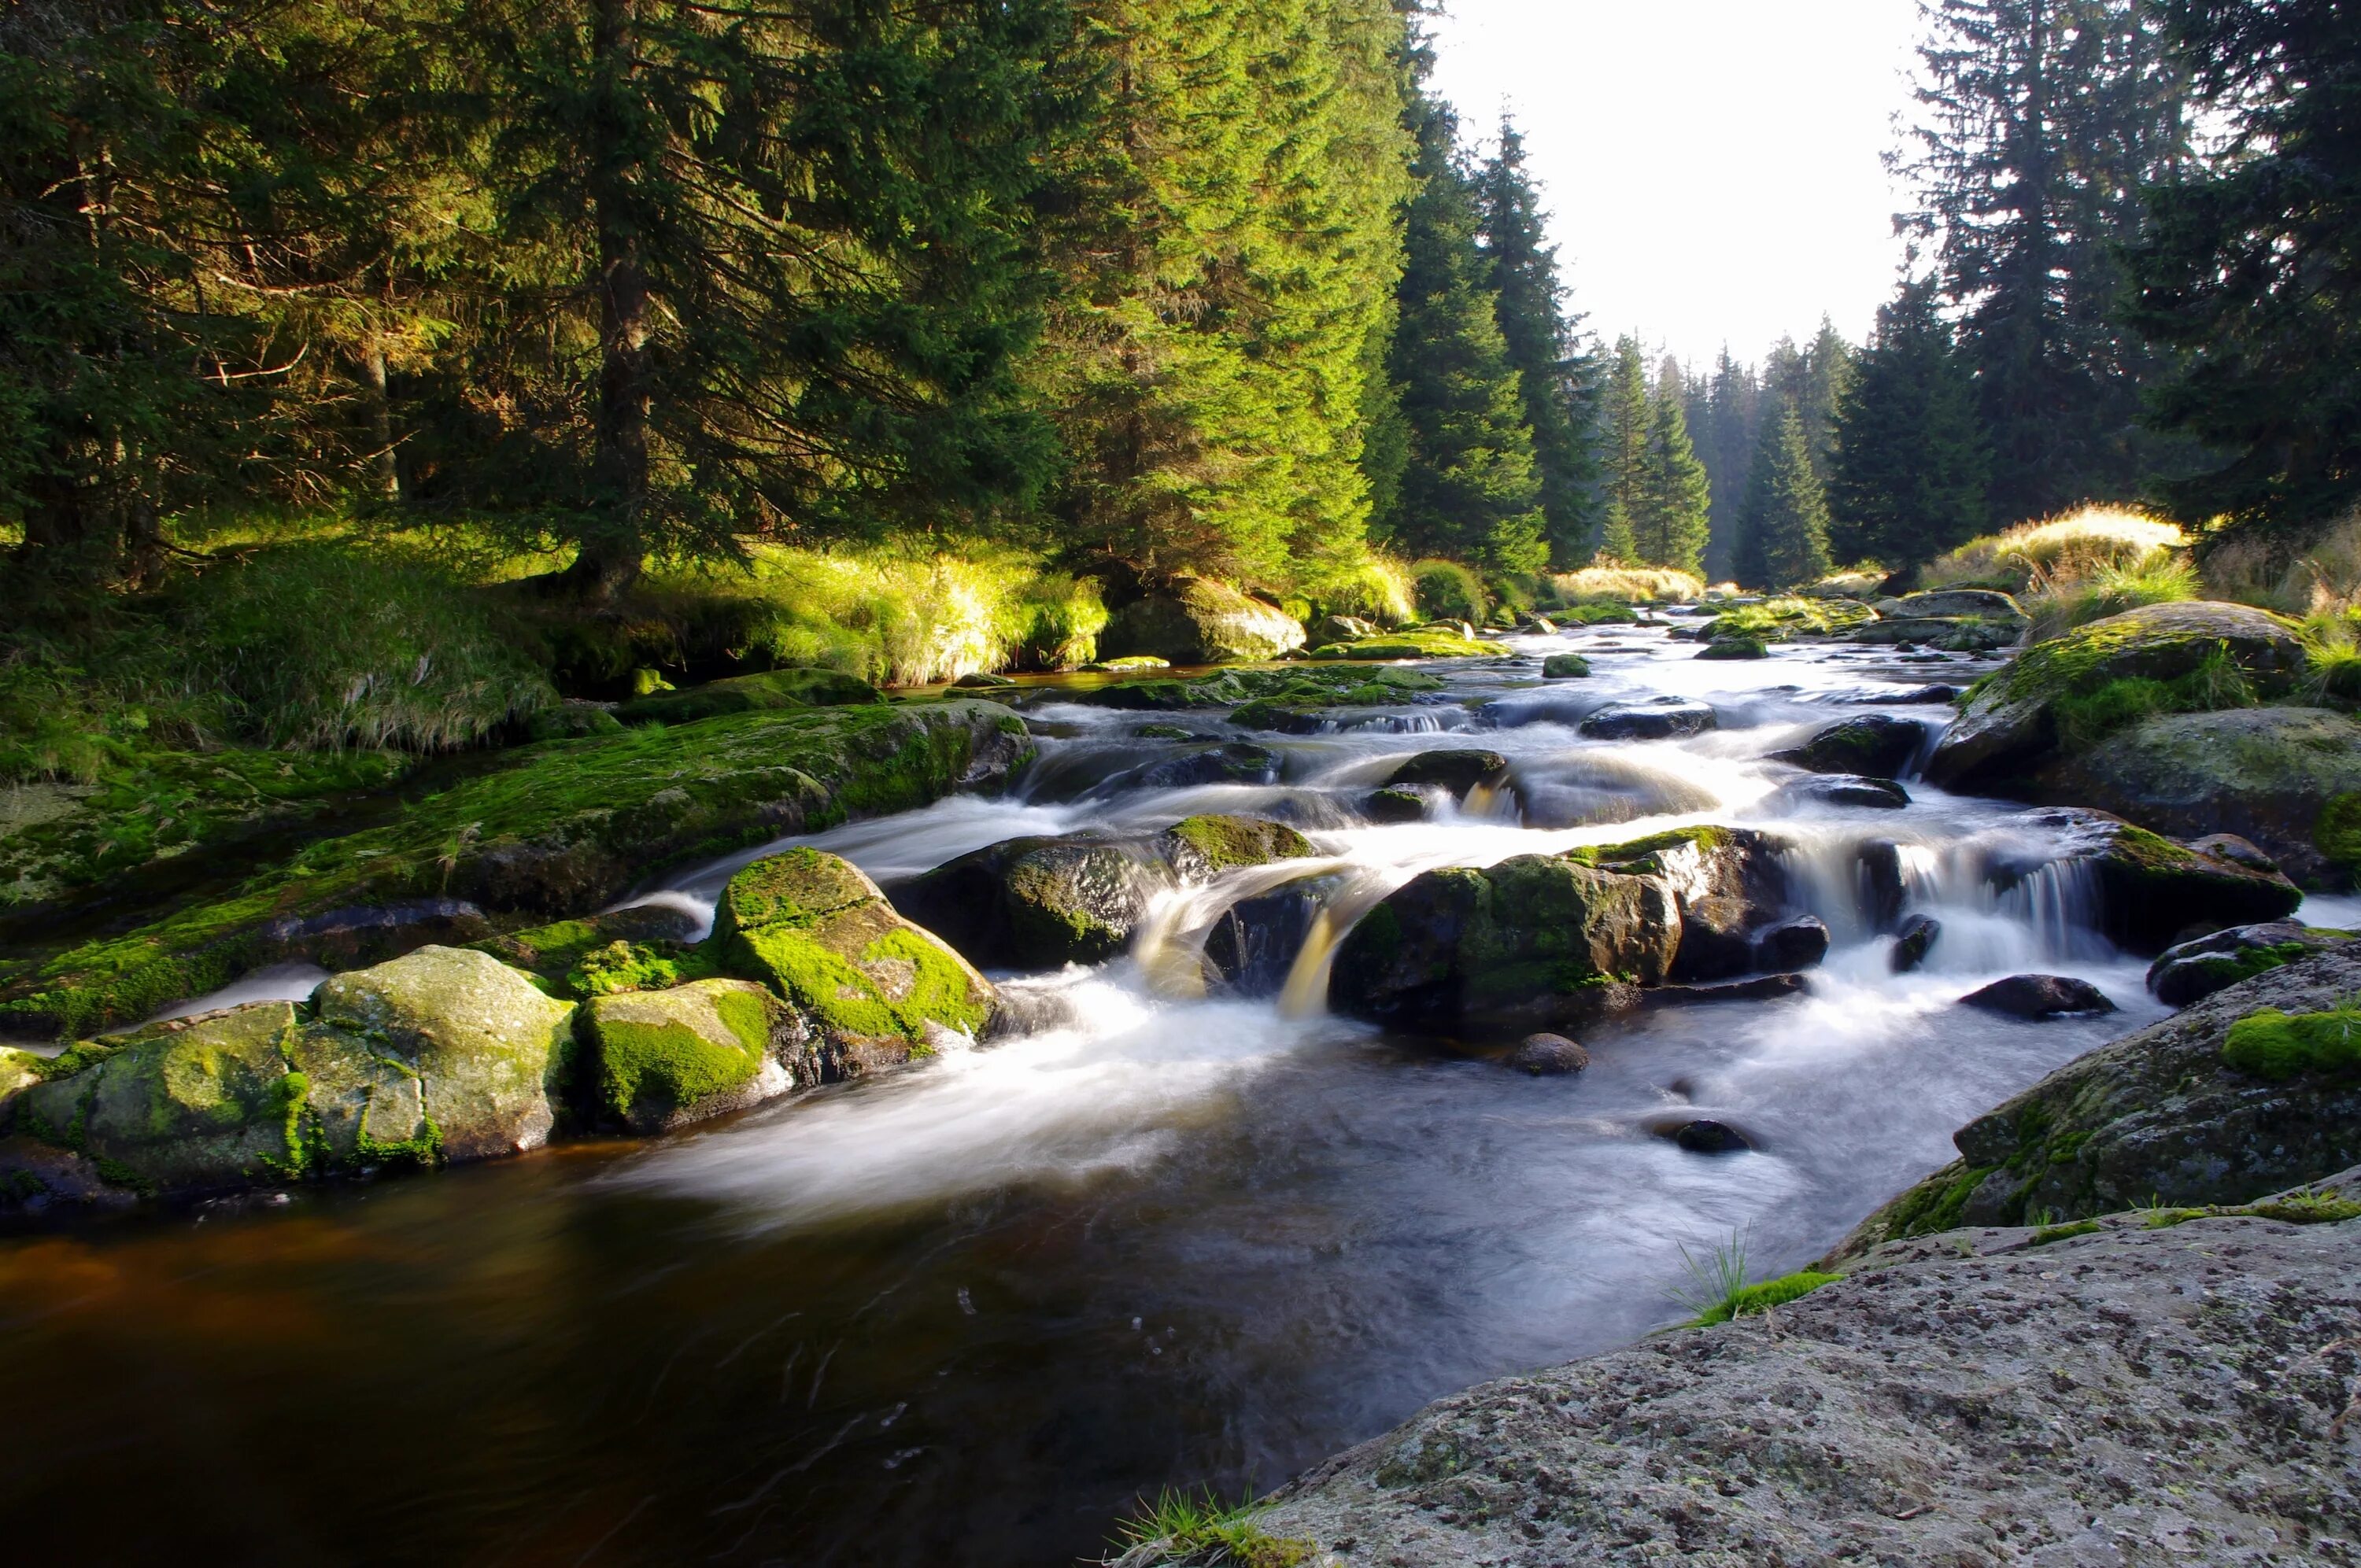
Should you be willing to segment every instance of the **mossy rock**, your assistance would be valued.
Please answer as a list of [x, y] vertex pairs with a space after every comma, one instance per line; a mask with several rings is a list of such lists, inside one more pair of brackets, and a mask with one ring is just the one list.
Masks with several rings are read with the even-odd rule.
[[551, 994], [575, 999], [628, 990], [664, 989], [709, 973], [709, 959], [686, 941], [697, 926], [688, 912], [665, 905], [642, 905], [576, 920], [549, 923], [469, 945], [535, 977]]
[[2201, 851], [2101, 812], [2073, 808], [2054, 808], [2025, 814], [2026, 823], [2060, 835], [2065, 840], [2064, 862], [2086, 868], [2099, 885], [2102, 927], [2110, 938], [2136, 953], [2157, 955], [2191, 927], [2255, 925], [2285, 918], [2302, 902], [2302, 893], [2287, 877]]
[[685, 690], [664, 691], [639, 697], [617, 709], [616, 718], [624, 725], [687, 723], [728, 714], [803, 707], [835, 707], [882, 703], [885, 698], [869, 683], [834, 670], [796, 667], [723, 678]]
[[1271, 659], [1305, 646], [1304, 626], [1285, 612], [1213, 579], [1181, 574], [1113, 613], [1098, 641], [1103, 654], [1149, 655], [1184, 665]]
[[1630, 986], [1663, 981], [1677, 948], [1680, 918], [1673, 892], [1661, 878], [1599, 869], [1565, 857], [1528, 855], [1485, 868], [1450, 868], [1420, 874], [1369, 911], [1341, 943], [1331, 974], [1328, 1003], [1340, 1013], [1392, 1026], [1456, 1036], [1472, 1032], [1506, 1036], [1590, 1024], [1632, 1001]]
[[1312, 856], [1316, 850], [1300, 831], [1290, 826], [1262, 818], [1233, 815], [1204, 814], [1189, 817], [1166, 830], [1161, 850], [1166, 861], [1183, 880], [1197, 880], [1228, 870], [1268, 864], [1280, 860]]
[[1342, 656], [1351, 661], [1387, 661], [1496, 656], [1503, 651], [1499, 646], [1456, 631], [1432, 630], [1389, 633], [1379, 638], [1345, 646]]
[[826, 1039], [847, 1076], [897, 1064], [934, 1050], [945, 1031], [974, 1037], [983, 1033], [997, 998], [994, 987], [960, 955], [928, 931], [898, 915], [867, 875], [841, 858], [806, 847], [754, 862], [731, 878], [719, 905], [714, 938], [728, 967], [765, 984], [805, 1014]]
[[1383, 787], [1400, 789], [1433, 786], [1446, 790], [1455, 797], [1463, 797], [1477, 786], [1497, 788], [1507, 781], [1510, 766], [1508, 759], [1497, 751], [1477, 749], [1451, 749], [1420, 752], [1403, 762], [1389, 775]]
[[16, 1130], [87, 1157], [107, 1181], [143, 1194], [217, 1190], [301, 1176], [307, 1167], [302, 1116], [308, 1083], [290, 1069], [289, 1049], [300, 1019], [291, 1003], [263, 1003], [153, 1025], [100, 1042], [50, 1064], [41, 1081], [22, 1091], [12, 1106]]
[[1718, 638], [1710, 641], [1696, 656], [1707, 660], [1751, 660], [1769, 657], [1769, 647], [1760, 637], [1738, 635]]
[[799, 1014], [760, 983], [727, 979], [708, 979], [668, 990], [599, 996], [584, 1006], [580, 1028], [589, 1054], [588, 1073], [599, 1115], [636, 1133], [653, 1134], [751, 1106], [796, 1088], [809, 1035]]
[[2361, 1006], [2342, 1005], [2320, 1011], [2290, 1014], [2277, 1008], [2260, 1008], [2232, 1024], [2223, 1047], [2223, 1060], [2240, 1073], [2279, 1084], [2304, 1075], [2351, 1077], [2361, 1073]]
[[2292, 624], [2263, 610], [2235, 604], [2194, 602], [2151, 605], [2102, 619], [2036, 645], [1971, 691], [1960, 717], [1939, 743], [1926, 771], [1930, 781], [1948, 789], [1993, 788], [2025, 779], [2060, 750], [2087, 751], [2106, 735], [2160, 711], [2206, 711], [2246, 706], [2286, 691], [2302, 672], [2305, 657]]
[[[520, 748], [506, 764], [409, 805], [392, 824], [315, 842], [256, 873], [236, 892], [60, 951], [0, 959], [0, 1025], [78, 1037], [220, 986], [255, 966], [302, 956], [362, 963], [434, 940], [476, 941], [496, 917], [570, 916], [609, 901], [663, 867], [868, 815], [915, 808], [958, 788], [995, 788], [1034, 754], [1021, 721], [990, 702], [967, 701], [753, 713]], [[421, 914], [405, 923], [379, 918], [406, 910]]]
[[350, 1139], [351, 1157], [367, 1159], [372, 1149], [406, 1149], [416, 1158], [457, 1162], [524, 1152], [547, 1141], [574, 1065], [573, 1004], [546, 996], [527, 976], [480, 951], [430, 946], [395, 960], [329, 979], [313, 996], [316, 1018], [298, 1045], [299, 1059], [346, 1051], [367, 1064], [345, 1083], [333, 1111], [314, 1105], [333, 1125], [332, 1144]]
[[1553, 679], [1581, 678], [1591, 674], [1590, 663], [1582, 655], [1569, 652], [1547, 654], [1543, 660], [1542, 672], [1544, 678]]
[[600, 704], [576, 700], [568, 700], [535, 713], [527, 723], [527, 738], [533, 741], [577, 739], [618, 733], [624, 726], [609, 708]]
[[2158, 956], [2146, 976], [2148, 989], [2166, 1004], [2180, 1008], [2245, 980], [2351, 939], [2353, 932], [2310, 927], [2290, 920], [2236, 927], [2176, 945]]
[[1927, 729], [1914, 720], [1880, 714], [1866, 714], [1840, 721], [1814, 732], [1801, 746], [1772, 752], [1769, 758], [1824, 774], [1849, 774], [1890, 779], [1901, 776], [1927, 740]]

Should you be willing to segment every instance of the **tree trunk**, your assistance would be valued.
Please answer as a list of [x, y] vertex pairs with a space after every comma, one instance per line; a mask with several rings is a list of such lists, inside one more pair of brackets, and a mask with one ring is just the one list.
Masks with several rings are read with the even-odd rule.
[[388, 383], [388, 369], [381, 345], [372, 340], [363, 355], [361, 363], [374, 447], [371, 462], [379, 489], [386, 500], [398, 503], [402, 497], [394, 441]]
[[593, 475], [602, 518], [585, 533], [577, 560], [564, 575], [570, 587], [593, 599], [610, 599], [638, 577], [645, 550], [644, 529], [650, 499], [649, 422], [653, 398], [649, 289], [642, 247], [641, 186], [646, 176], [633, 82], [638, 0], [598, 0], [591, 39], [598, 93], [593, 117], [591, 192], [598, 245], [601, 362]]

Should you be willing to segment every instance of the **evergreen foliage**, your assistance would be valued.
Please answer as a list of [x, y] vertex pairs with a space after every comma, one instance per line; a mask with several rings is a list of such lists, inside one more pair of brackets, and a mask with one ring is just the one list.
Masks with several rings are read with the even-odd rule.
[[1678, 376], [1667, 376], [1660, 384], [1642, 458], [1641, 505], [1631, 522], [1637, 557], [1647, 564], [1695, 574], [1699, 569], [1708, 535], [1709, 487], [1705, 470], [1692, 449]]
[[1517, 369], [1537, 472], [1551, 560], [1559, 566], [1575, 567], [1589, 558], [1598, 520], [1598, 457], [1591, 445], [1598, 369], [1577, 338], [1581, 317], [1567, 311], [1554, 247], [1548, 245], [1538, 194], [1526, 172], [1522, 138], [1504, 118], [1498, 150], [1477, 174], [1483, 242], [1489, 264], [1496, 314], [1510, 363]]
[[2198, 439], [2227, 459], [2168, 489], [2184, 515], [2301, 531], [2342, 512], [2361, 497], [2361, 30], [2345, 7], [2271, 0], [2175, 0], [2163, 7], [2203, 105], [2232, 119], [2227, 148], [2208, 172], [2163, 183], [2149, 193], [2150, 227], [2129, 258], [2138, 293], [2132, 321], [2156, 342], [2186, 356], [2172, 378], [2153, 389], [2152, 420], [2161, 429]]
[[1785, 402], [1764, 422], [1753, 459], [1736, 564], [1741, 580], [1751, 585], [1782, 587], [1808, 584], [1830, 570], [1826, 503], [1799, 414], [1792, 402]]
[[1603, 515], [1597, 558], [1602, 561], [1636, 562], [1638, 521], [1644, 505], [1644, 475], [1647, 440], [1652, 422], [1644, 362], [1639, 339], [1628, 334], [1619, 339], [1608, 372], [1600, 416]]
[[2157, 372], [2156, 356], [2123, 324], [2115, 304], [2125, 284], [2118, 247], [2139, 233], [2142, 184], [2174, 178], [2189, 156], [2182, 73], [2160, 40], [2148, 0], [1931, 0], [1914, 156], [1900, 162], [1918, 189], [1919, 207], [1905, 218], [1909, 231], [1934, 243], [1945, 300], [1958, 313], [1994, 460], [1987, 516], [2000, 523], [2053, 512], [2085, 498], [2129, 494], [2167, 455], [2136, 423], [2141, 386]]
[[1880, 309], [1875, 336], [1859, 357], [1850, 384], [1838, 404], [1833, 470], [1828, 488], [1830, 548], [1840, 560], [1874, 559], [1893, 568], [1919, 565], [1978, 534], [1986, 517], [1984, 489], [1989, 465], [1970, 376], [1939, 311], [1934, 280], [1905, 280], [1895, 299]]
[[1397, 509], [1378, 522], [1383, 538], [1404, 553], [1457, 557], [1507, 571], [1536, 572], [1548, 563], [1542, 496], [1520, 375], [1511, 363], [1499, 322], [1487, 259], [1477, 246], [1477, 189], [1460, 159], [1455, 117], [1448, 106], [1422, 91], [1410, 108], [1418, 140], [1413, 171], [1420, 186], [1407, 211], [1403, 269], [1398, 292], [1399, 321], [1387, 367], [1398, 391], [1408, 451]]

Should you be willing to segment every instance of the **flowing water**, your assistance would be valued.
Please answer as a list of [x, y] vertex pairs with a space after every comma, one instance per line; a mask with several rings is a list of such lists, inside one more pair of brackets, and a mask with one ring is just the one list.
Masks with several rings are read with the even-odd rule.
[[[0, 1239], [0, 1381], [12, 1439], [1, 1492], [26, 1562], [49, 1548], [106, 1562], [1051, 1565], [1096, 1555], [1134, 1499], [1169, 1484], [1257, 1490], [1469, 1382], [1609, 1347], [1684, 1317], [1685, 1259], [1741, 1240], [1758, 1276], [1806, 1263], [1886, 1195], [1949, 1157], [1952, 1129], [2057, 1065], [2157, 1015], [2140, 968], [2092, 931], [2087, 892], [2012, 807], [1921, 788], [1901, 812], [1798, 805], [1767, 753], [1846, 715], [1884, 710], [1936, 727], [1949, 714], [1906, 688], [1973, 676], [1973, 661], [1842, 648], [1784, 649], [1759, 663], [1713, 663], [1645, 625], [1513, 640], [1525, 662], [1462, 668], [1445, 694], [1309, 738], [1247, 737], [1281, 753], [1279, 783], [1154, 789], [1137, 775], [1179, 748], [1131, 733], [1149, 716], [1048, 699], [1027, 712], [1048, 739], [1024, 789], [847, 827], [812, 839], [889, 883], [1000, 839], [1231, 810], [1286, 817], [1326, 859], [1244, 872], [1168, 899], [1126, 958], [1008, 983], [1047, 1024], [1031, 1035], [651, 1142], [590, 1142], [428, 1178], [299, 1190], [160, 1219]], [[1587, 1034], [1588, 1072], [1543, 1080], [1326, 1014], [1322, 940], [1414, 873], [1706, 821], [1760, 824], [1789, 838], [1791, 883], [1837, 940], [1802, 997], [1659, 1010]], [[1226, 903], [1308, 871], [1331, 872], [1327, 912], [1279, 997], [1205, 995], [1193, 946]], [[1513, 786], [1422, 824], [1369, 827], [1350, 807], [1405, 756], [1438, 745], [1484, 745], [1512, 759]], [[1957, 1007], [1966, 991], [2028, 968], [2092, 980], [2125, 1009], [2114, 1018], [2026, 1024]], [[1721, 728], [1681, 741], [1592, 742], [1573, 727], [1609, 701], [1704, 700]], [[1863, 880], [1861, 845], [1891, 842], [1904, 904], [1944, 923], [1924, 970], [1890, 974], [1892, 907]], [[1690, 1155], [1658, 1132], [1700, 1114], [1742, 1128], [1752, 1153]], [[725, 877], [767, 846], [645, 891], [706, 916]], [[1591, 656], [1593, 679], [1537, 685], [1538, 656], [1574, 648]], [[245, 994], [301, 993], [317, 975], [292, 970], [249, 982]], [[1241, 739], [1214, 717], [1181, 717], [1211, 740]]]

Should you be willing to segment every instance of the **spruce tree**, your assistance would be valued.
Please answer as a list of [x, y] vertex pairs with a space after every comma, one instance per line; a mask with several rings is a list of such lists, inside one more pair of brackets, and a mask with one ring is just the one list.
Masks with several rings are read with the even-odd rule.
[[1599, 559], [1637, 560], [1636, 534], [1644, 507], [1644, 473], [1646, 446], [1652, 421], [1644, 361], [1638, 338], [1628, 334], [1619, 339], [1609, 371], [1600, 419], [1604, 515], [1598, 554]]
[[1812, 454], [1814, 469], [1825, 487], [1832, 472], [1837, 411], [1853, 378], [1855, 351], [1825, 314], [1814, 337], [1804, 352], [1803, 383], [1796, 407]]
[[1678, 377], [1671, 375], [1660, 382], [1642, 458], [1640, 510], [1631, 521], [1636, 553], [1646, 563], [1688, 572], [1699, 571], [1708, 535], [1709, 487], [1705, 469], [1693, 452]]
[[1918, 208], [1904, 217], [1908, 231], [1935, 243], [1947, 302], [1960, 314], [1963, 350], [1977, 379], [1980, 407], [1994, 455], [1987, 521], [2001, 524], [2043, 514], [2086, 498], [2130, 493], [2166, 455], [2136, 424], [2143, 384], [2159, 369], [2156, 357], [2123, 323], [2118, 303], [2125, 286], [2119, 248], [2139, 235], [2141, 187], [2175, 178], [2190, 154], [2181, 71], [2159, 39], [2151, 0], [1934, 0], [1928, 6], [1915, 154], [1900, 164], [1917, 187]]
[[1477, 179], [1482, 206], [1480, 234], [1489, 263], [1498, 321], [1510, 362], [1518, 373], [1541, 488], [1541, 499], [1553, 561], [1569, 567], [1584, 563], [1595, 543], [1598, 460], [1592, 447], [1598, 367], [1578, 339], [1580, 315], [1568, 313], [1554, 246], [1548, 245], [1538, 194], [1527, 174], [1522, 138], [1504, 118], [1498, 152], [1483, 167]]
[[1784, 402], [1765, 422], [1752, 464], [1738, 564], [1741, 581], [1761, 587], [1790, 587], [1809, 584], [1830, 570], [1826, 505], [1799, 414], [1792, 402]]
[[2213, 456], [2198, 474], [2165, 488], [2178, 510], [2193, 521], [2221, 516], [2242, 527], [2282, 528], [2298, 533], [2353, 508], [2361, 490], [2361, 33], [2346, 7], [2274, 1], [2234, 5], [2223, 0], [2173, 0], [2163, 7], [2204, 106], [2224, 116], [2230, 135], [2224, 155], [2203, 175], [2154, 188], [2147, 196], [2151, 225], [2129, 260], [2138, 294], [2129, 319], [2154, 342], [2179, 356], [2174, 375], [2154, 389], [2149, 414], [2158, 429], [2202, 442]]
[[1407, 211], [1402, 276], [1397, 292], [1399, 318], [1389, 361], [1406, 430], [1408, 455], [1397, 512], [1382, 521], [1383, 532], [1400, 550], [1472, 561], [1503, 570], [1537, 572], [1548, 562], [1541, 494], [1519, 375], [1510, 363], [1497, 317], [1485, 256], [1478, 247], [1476, 190], [1458, 153], [1455, 120], [1448, 105], [1423, 93], [1414, 105], [1418, 154], [1412, 171], [1421, 184]]
[[1858, 359], [1855, 376], [1838, 407], [1834, 473], [1828, 487], [1830, 549], [1844, 560], [1874, 559], [1893, 569], [1916, 565], [1964, 542], [1981, 530], [1985, 515], [1984, 487], [1989, 465], [1971, 381], [1939, 309], [1936, 282], [1932, 279], [1905, 280], [1895, 299], [1881, 308], [1874, 337]]
[[1706, 466], [1710, 484], [1709, 536], [1704, 568], [1713, 581], [1728, 580], [1735, 570], [1736, 544], [1754, 442], [1759, 389], [1753, 367], [1735, 362], [1726, 345], [1720, 352], [1708, 390], [1708, 415], [1703, 425], [1698, 455]]

